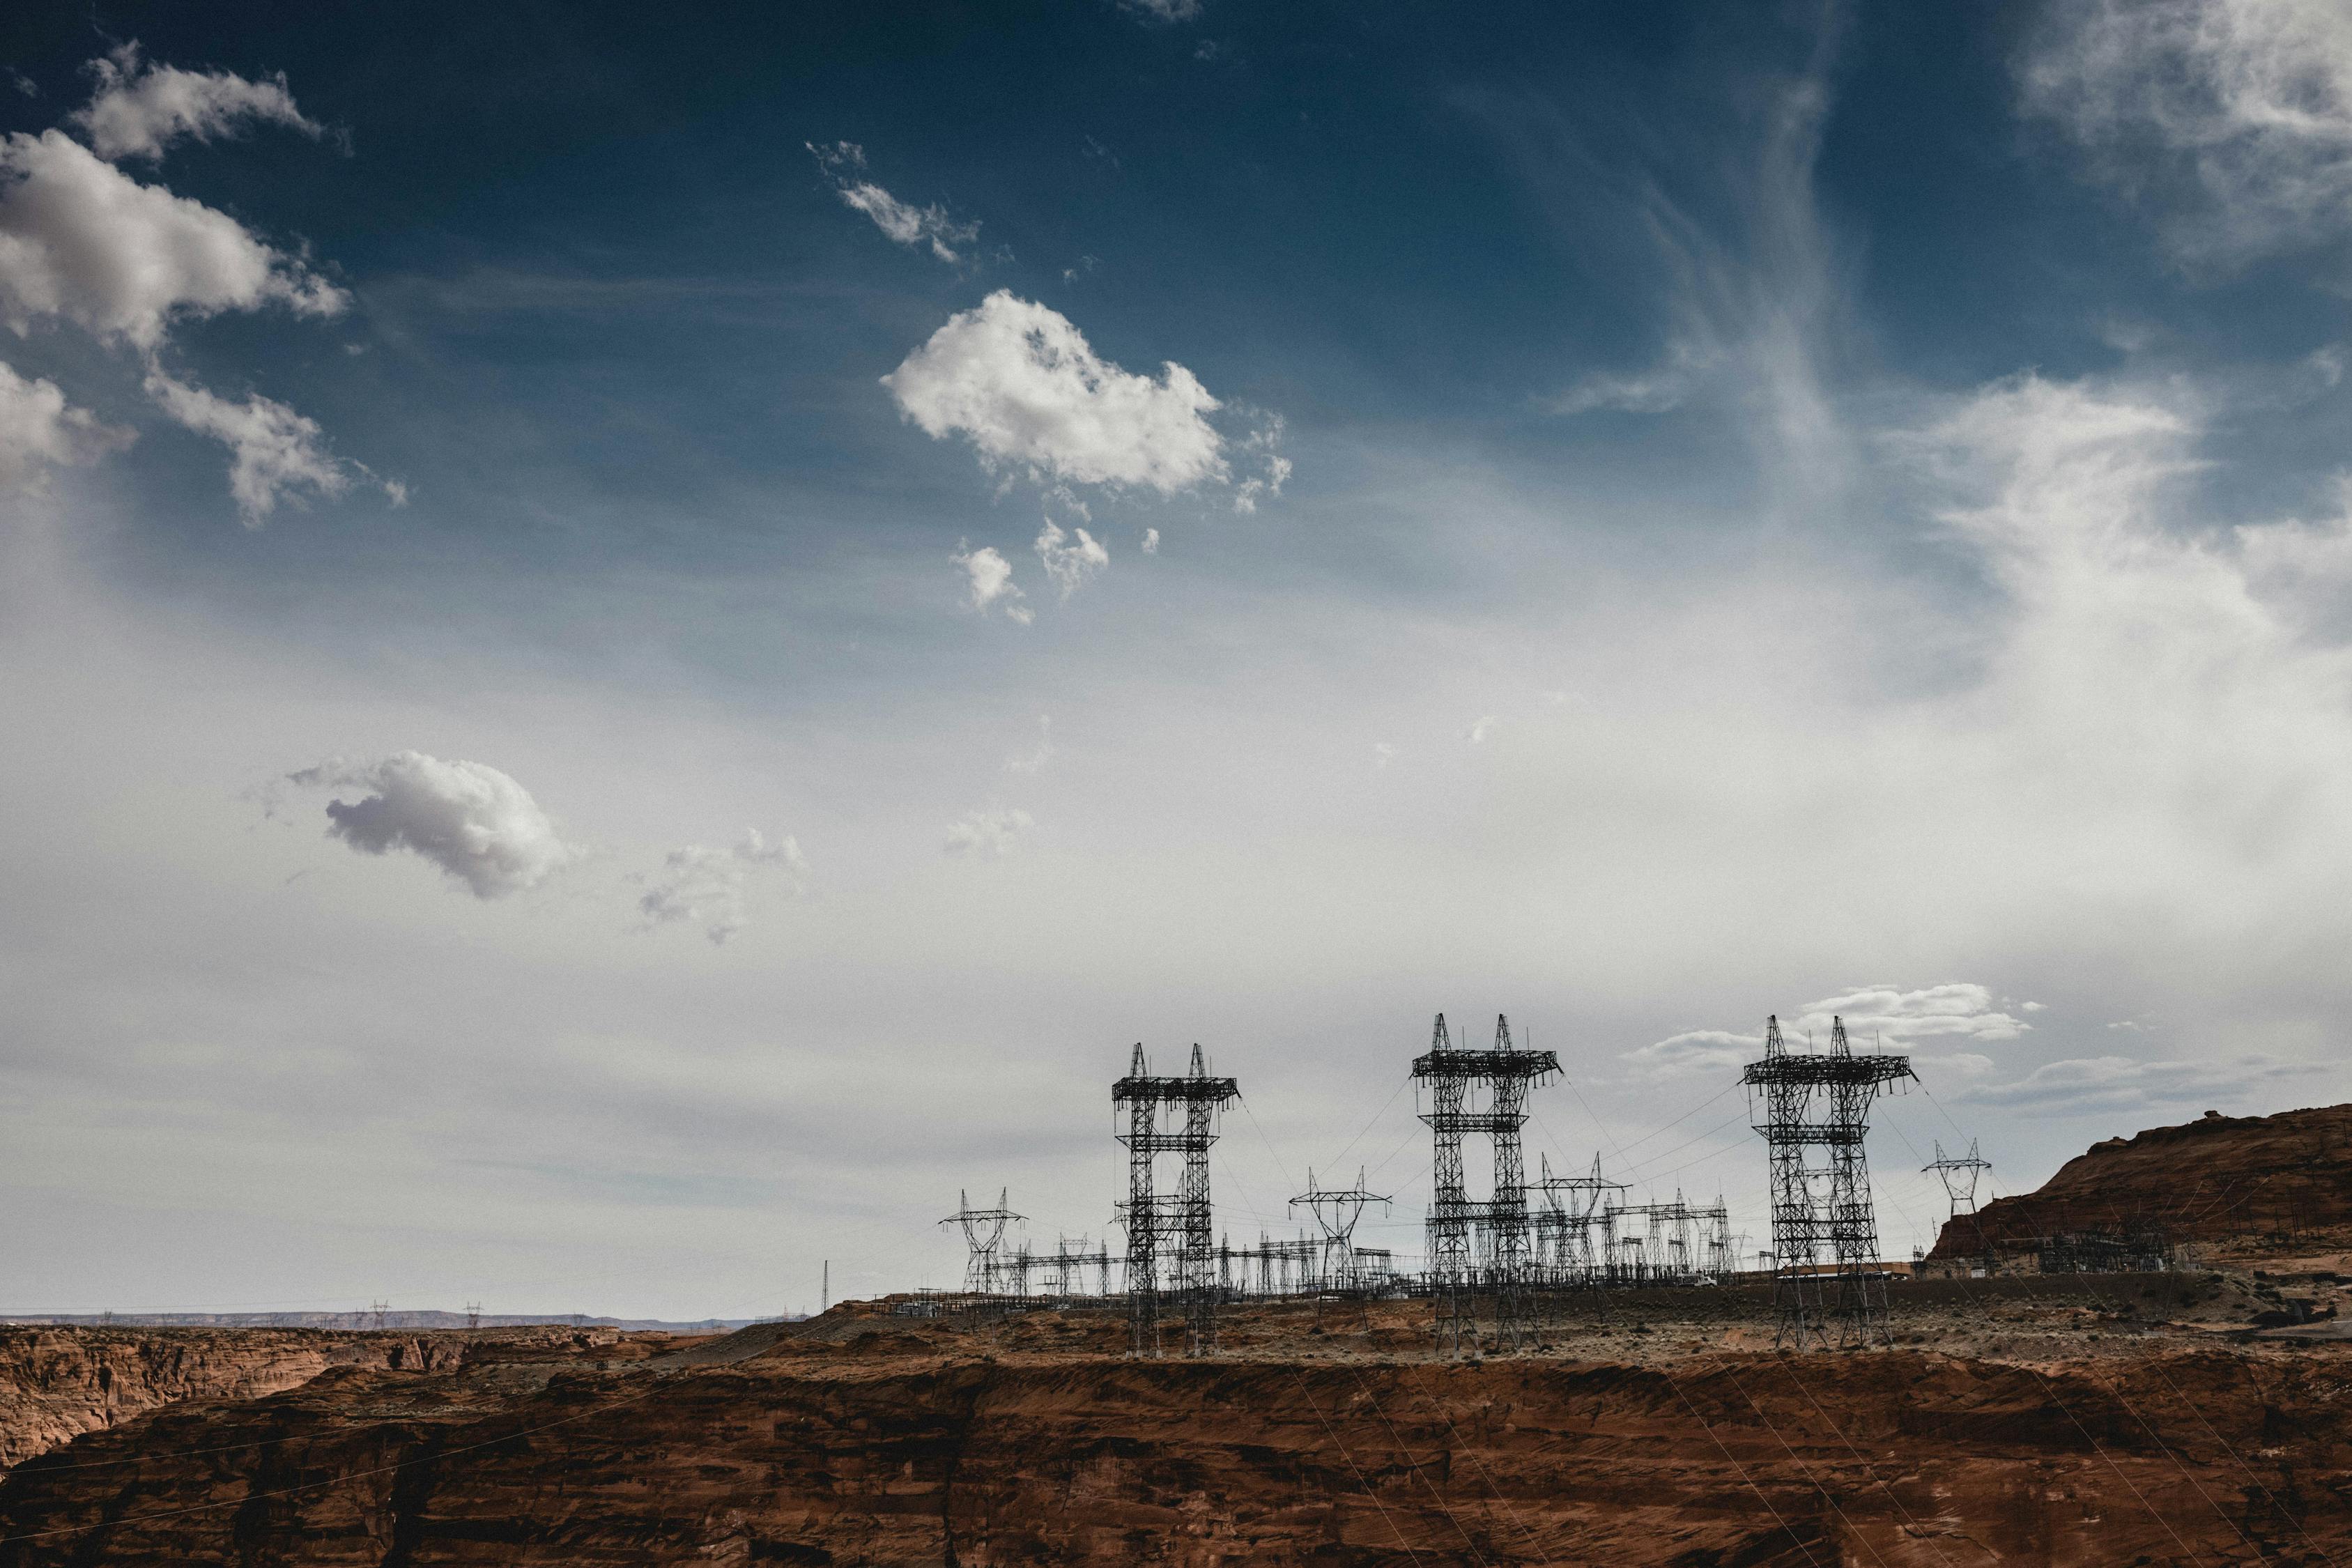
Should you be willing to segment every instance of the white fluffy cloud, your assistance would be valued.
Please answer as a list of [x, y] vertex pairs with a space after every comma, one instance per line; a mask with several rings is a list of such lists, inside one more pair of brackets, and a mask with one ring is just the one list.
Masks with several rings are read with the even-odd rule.
[[529, 791], [509, 775], [485, 764], [461, 760], [444, 761], [415, 751], [404, 751], [370, 763], [333, 760], [287, 775], [298, 786], [368, 791], [357, 801], [331, 800], [326, 807], [330, 834], [360, 852], [377, 856], [405, 848], [429, 861], [486, 900], [533, 888], [578, 858], [579, 850], [564, 842]]
[[[237, 404], [178, 381], [152, 367], [145, 379], [145, 388], [168, 416], [189, 429], [223, 440], [233, 451], [230, 488], [247, 527], [257, 527], [283, 499], [298, 499], [306, 491], [330, 499], [346, 492], [352, 482], [352, 468], [326, 450], [319, 425], [286, 405], [257, 394]], [[390, 486], [395, 500], [404, 500], [404, 489]]]
[[713, 945], [721, 945], [748, 923], [747, 886], [751, 874], [762, 867], [782, 871], [794, 894], [804, 887], [809, 868], [795, 839], [788, 836], [772, 845], [757, 829], [747, 829], [743, 837], [727, 852], [691, 844], [668, 852], [661, 870], [650, 878], [637, 906], [650, 926], [681, 921], [698, 925]]
[[1076, 327], [1059, 312], [999, 289], [973, 310], [956, 313], [883, 381], [904, 416], [935, 439], [960, 433], [971, 441], [986, 468], [1022, 469], [1039, 480], [1148, 487], [1164, 495], [1229, 478], [1223, 439], [1204, 416], [1222, 406], [1188, 369], [1170, 361], [1158, 380], [1130, 373], [1096, 355]]
[[130, 443], [132, 432], [100, 423], [88, 410], [69, 405], [62, 391], [47, 379], [26, 379], [5, 363], [0, 363], [0, 491], [37, 487], [52, 467], [89, 463]]
[[1995, 1007], [1991, 992], [1980, 984], [1950, 983], [1906, 992], [1889, 985], [1865, 985], [1809, 1005], [1783, 1026], [1819, 1034], [1824, 1045], [1832, 1018], [1843, 1016], [1851, 1036], [1860, 1044], [1874, 1037], [1891, 1047], [1903, 1047], [1916, 1040], [1944, 1037], [1983, 1041], [2003, 1041], [2016, 1038], [2032, 1026]]
[[2081, 144], [2099, 174], [2134, 198], [2152, 199], [2166, 237], [2184, 260], [2230, 263], [2352, 227], [2352, 10], [2337, 0], [2063, 0], [2052, 8], [2020, 71], [2025, 107], [2063, 127]]
[[844, 141], [826, 147], [806, 144], [845, 204], [867, 216], [888, 238], [908, 247], [927, 246], [939, 259], [953, 264], [963, 258], [956, 247], [967, 245], [978, 237], [978, 223], [956, 223], [940, 205], [919, 207], [900, 200], [877, 184], [862, 177], [866, 160], [860, 145]]
[[961, 548], [950, 558], [966, 574], [969, 602], [972, 608], [984, 614], [999, 605], [1008, 617], [1026, 626], [1034, 619], [1033, 612], [1020, 602], [1024, 596], [1021, 589], [1012, 582], [1012, 564], [992, 545], [976, 549]]
[[1108, 566], [1109, 559], [1107, 550], [1082, 527], [1076, 528], [1075, 539], [1049, 520], [1045, 522], [1034, 546], [1048, 576], [1065, 602], [1094, 573]]
[[205, 142], [232, 132], [249, 120], [273, 122], [318, 138], [324, 129], [299, 112], [282, 76], [255, 81], [224, 71], [194, 72], [143, 61], [134, 41], [90, 65], [98, 87], [90, 103], [69, 118], [83, 132], [100, 156], [111, 161], [130, 157], [159, 158], [170, 142], [187, 135]]
[[[1799, 1047], [1810, 1037], [1811, 1048], [1826, 1049], [1833, 1019], [1842, 1017], [1854, 1044], [1865, 1049], [1874, 1042], [1902, 1050], [1930, 1038], [1980, 1041], [2011, 1041], [2032, 1026], [1994, 1007], [1992, 994], [1986, 986], [1970, 983], [1950, 983], [1908, 991], [1889, 985], [1861, 986], [1808, 1005], [1781, 1019], [1785, 1037]], [[1760, 1026], [1750, 1032], [1704, 1029], [1683, 1032], [1623, 1054], [1623, 1059], [1659, 1076], [1733, 1070], [1759, 1055], [1765, 1039]]]
[[108, 341], [152, 351], [162, 342], [173, 321], [281, 303], [299, 314], [331, 317], [346, 308], [348, 296], [294, 259], [258, 240], [233, 217], [162, 187], [142, 184], [54, 129], [36, 136], [14, 132], [0, 142], [0, 320], [21, 333], [40, 320], [61, 317]]
[[943, 846], [947, 853], [959, 856], [970, 854], [991, 858], [1003, 857], [1013, 849], [1018, 837], [1035, 826], [1030, 814], [1018, 808], [1002, 809], [976, 809], [947, 826]]

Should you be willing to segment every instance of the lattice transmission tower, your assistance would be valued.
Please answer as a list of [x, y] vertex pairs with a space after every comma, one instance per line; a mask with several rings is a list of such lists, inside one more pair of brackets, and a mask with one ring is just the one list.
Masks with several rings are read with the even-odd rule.
[[[1187, 1321], [1187, 1354], [1202, 1355], [1215, 1348], [1215, 1318], [1219, 1289], [1208, 1162], [1220, 1112], [1239, 1097], [1235, 1079], [1211, 1077], [1200, 1045], [1193, 1045], [1188, 1072], [1181, 1077], [1152, 1077], [1142, 1047], [1136, 1044], [1129, 1074], [1113, 1084], [1114, 1110], [1126, 1110], [1126, 1128], [1117, 1138], [1129, 1152], [1129, 1193], [1123, 1210], [1128, 1237], [1127, 1279], [1131, 1319], [1131, 1350], [1138, 1355], [1160, 1354], [1160, 1314], [1163, 1294], [1180, 1301]], [[1171, 1195], [1156, 1189], [1156, 1157], [1164, 1152], [1182, 1154], [1179, 1189]]]
[[[1898, 1056], [1853, 1054], [1842, 1019], [1833, 1019], [1830, 1050], [1822, 1053], [1788, 1051], [1776, 1016], [1768, 1019], [1765, 1057], [1744, 1068], [1752, 1124], [1769, 1145], [1775, 1268], [1776, 1344], [1792, 1342], [1797, 1349], [1830, 1345], [1832, 1322], [1840, 1347], [1890, 1342], [1886, 1296], [1864, 1151], [1869, 1107], [1882, 1089], [1916, 1077], [1907, 1060]], [[1828, 1253], [1830, 1293], [1824, 1294], [1823, 1251]]]
[[1950, 1201], [1950, 1230], [1960, 1232], [1959, 1221], [1965, 1216], [1970, 1221], [1968, 1230], [1974, 1233], [1975, 1249], [1984, 1259], [1983, 1266], [1989, 1273], [1991, 1268], [1990, 1250], [1977, 1215], [1976, 1195], [1980, 1177], [1992, 1167], [1980, 1156], [1976, 1140], [1971, 1139], [1966, 1156], [1947, 1156], [1937, 1142], [1934, 1146], [1935, 1159], [1922, 1168], [1923, 1173], [1933, 1172], [1938, 1175]]
[[[1427, 1231], [1437, 1344], [1453, 1352], [1478, 1346], [1474, 1297], [1483, 1285], [1495, 1294], [1496, 1348], [1517, 1348], [1529, 1331], [1527, 1294], [1531, 1267], [1521, 1133], [1527, 1089], [1560, 1070], [1555, 1054], [1516, 1048], [1505, 1016], [1498, 1015], [1492, 1049], [1454, 1048], [1441, 1013], [1434, 1021], [1431, 1048], [1412, 1064], [1412, 1078], [1431, 1085], [1431, 1110], [1421, 1115], [1433, 1133], [1433, 1194]], [[1465, 1133], [1484, 1133], [1491, 1139], [1494, 1172], [1490, 1198], [1475, 1202], [1467, 1194], [1461, 1144]]]
[[1321, 1286], [1328, 1290], [1349, 1291], [1361, 1282], [1351, 1237], [1364, 1208], [1370, 1204], [1390, 1205], [1391, 1196], [1369, 1194], [1361, 1167], [1357, 1184], [1347, 1189], [1327, 1189], [1318, 1185], [1310, 1166], [1307, 1192], [1290, 1200], [1291, 1207], [1307, 1206], [1322, 1234], [1319, 1265]]
[[964, 1291], [975, 1295], [1001, 1294], [1004, 1270], [1003, 1244], [1007, 1226], [1027, 1218], [1008, 1209], [1009, 1189], [1001, 1189], [999, 1205], [992, 1208], [974, 1208], [966, 1192], [959, 1190], [960, 1210], [938, 1223], [960, 1226], [969, 1247]]

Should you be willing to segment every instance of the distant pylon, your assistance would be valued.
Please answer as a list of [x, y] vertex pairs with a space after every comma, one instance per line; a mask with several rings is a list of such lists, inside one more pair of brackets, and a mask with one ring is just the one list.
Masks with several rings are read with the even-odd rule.
[[467, 1330], [473, 1331], [478, 1329], [481, 1313], [480, 1302], [473, 1301], [466, 1304]]
[[1946, 1156], [1938, 1142], [1934, 1144], [1935, 1159], [1922, 1168], [1923, 1173], [1933, 1172], [1939, 1175], [1950, 1203], [1952, 1218], [1977, 1212], [1976, 1193], [1980, 1174], [1991, 1168], [1990, 1163], [1980, 1157], [1976, 1140], [1971, 1139], [1967, 1154], [1963, 1156]]
[[1291, 1206], [1307, 1205], [1322, 1233], [1320, 1270], [1323, 1289], [1345, 1291], [1359, 1284], [1351, 1236], [1364, 1208], [1370, 1204], [1390, 1205], [1391, 1197], [1367, 1192], [1365, 1175], [1360, 1166], [1358, 1183], [1347, 1190], [1318, 1187], [1310, 1166], [1307, 1192], [1290, 1200]]
[[966, 1192], [960, 1190], [960, 1210], [939, 1222], [941, 1226], [959, 1225], [968, 1244], [968, 1259], [964, 1288], [967, 1292], [978, 1295], [1001, 1293], [1003, 1268], [1001, 1248], [1007, 1225], [1026, 1218], [1008, 1209], [1009, 1188], [1001, 1190], [999, 1205], [992, 1209], [974, 1209]]
[[371, 1309], [374, 1329], [381, 1331], [386, 1327], [388, 1310], [388, 1302], [382, 1300], [373, 1300]]

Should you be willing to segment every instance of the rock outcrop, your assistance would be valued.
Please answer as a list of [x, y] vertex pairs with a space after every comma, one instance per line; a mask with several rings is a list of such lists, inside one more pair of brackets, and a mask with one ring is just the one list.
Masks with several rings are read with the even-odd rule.
[[1558, 1354], [1463, 1363], [1353, 1350], [1292, 1320], [1286, 1332], [1215, 1361], [1135, 1363], [1108, 1351], [1013, 1349], [1055, 1337], [1040, 1322], [1014, 1333], [887, 1326], [634, 1360], [469, 1361], [447, 1370], [343, 1367], [257, 1401], [174, 1405], [22, 1465], [0, 1485], [0, 1568], [173, 1563], [317, 1568], [708, 1563], [1474, 1563], [1756, 1564], [2324, 1561], [2352, 1549], [2352, 1421], [2335, 1351], [2164, 1342], [2055, 1362], [1995, 1361], [1923, 1350], [1811, 1358], [1676, 1346], [1673, 1326], [1618, 1322], [1607, 1331], [1643, 1348], [1633, 1362]]
[[1946, 1225], [1928, 1260], [1962, 1260], [1983, 1253], [2026, 1252], [2052, 1235], [2147, 1236], [2169, 1245], [2191, 1243], [2256, 1254], [2266, 1245], [2352, 1244], [2352, 1105], [2336, 1105], [2245, 1119], [2209, 1113], [2196, 1121], [2102, 1142], [2067, 1163], [2036, 1192], [1988, 1203], [1973, 1220], [1964, 1215]]

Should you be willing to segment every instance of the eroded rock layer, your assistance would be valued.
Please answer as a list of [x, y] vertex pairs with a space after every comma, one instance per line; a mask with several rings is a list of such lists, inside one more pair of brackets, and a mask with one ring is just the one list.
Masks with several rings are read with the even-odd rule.
[[1964, 1258], [1984, 1252], [2031, 1248], [2042, 1237], [2063, 1233], [2158, 1234], [2169, 1242], [2200, 1243], [2255, 1254], [2276, 1245], [2352, 1244], [2352, 1104], [2252, 1117], [2208, 1115], [2193, 1121], [2102, 1142], [2070, 1162], [2035, 1193], [1991, 1201], [1972, 1220], [1965, 1216], [1946, 1225], [1929, 1261]]
[[1807, 1358], [1681, 1346], [1662, 1323], [1625, 1362], [1560, 1352], [1465, 1365], [1373, 1350], [1349, 1333], [1268, 1335], [1218, 1361], [1136, 1363], [1092, 1347], [1046, 1351], [1043, 1322], [1011, 1335], [872, 1327], [868, 1321], [723, 1353], [629, 1361], [472, 1362], [452, 1369], [334, 1368], [299, 1388], [252, 1402], [175, 1405], [22, 1465], [0, 1488], [0, 1564], [336, 1564], [956, 1563], [1836, 1563], [2323, 1562], [2352, 1552], [2344, 1352], [2144, 1337], [2056, 1361], [1969, 1359], [1926, 1350]]

